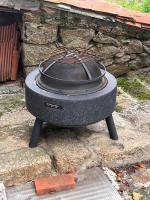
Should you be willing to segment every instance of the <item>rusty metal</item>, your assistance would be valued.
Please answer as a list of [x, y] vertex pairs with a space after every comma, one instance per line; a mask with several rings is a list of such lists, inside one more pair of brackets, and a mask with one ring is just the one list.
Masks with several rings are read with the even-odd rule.
[[19, 59], [20, 52], [19, 45], [18, 37], [17, 24], [14, 22], [10, 24], [4, 24], [0, 25], [0, 82], [6, 81], [9, 80], [16, 80], [17, 76], [17, 72]]

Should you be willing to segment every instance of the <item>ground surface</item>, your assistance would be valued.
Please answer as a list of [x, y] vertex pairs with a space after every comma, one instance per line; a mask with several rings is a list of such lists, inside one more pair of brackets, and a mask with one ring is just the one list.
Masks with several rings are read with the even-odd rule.
[[[132, 84], [133, 81], [133, 76], [131, 76], [127, 81], [131, 83], [128, 88], [124, 88], [124, 81], [120, 80], [119, 85], [117, 100], [116, 112], [114, 112], [114, 117], [118, 132], [119, 140], [115, 141], [109, 139], [108, 132], [104, 121], [89, 126], [85, 128], [74, 128], [70, 129], [53, 127], [49, 125], [45, 125], [44, 131], [44, 135], [41, 139], [38, 147], [34, 149], [29, 149], [28, 144], [34, 121], [34, 117], [25, 108], [24, 89], [21, 89], [18, 83], [14, 84], [7, 84], [0, 86], [0, 179], [8, 186], [16, 185], [22, 183], [32, 180], [36, 177], [44, 176], [50, 174], [64, 173], [83, 169], [95, 166], [105, 166], [111, 168], [117, 168], [121, 166], [129, 165], [134, 163], [148, 161], [150, 160], [150, 104], [149, 95], [150, 89], [149, 84], [149, 78], [138, 77], [134, 78], [140, 83], [140, 86]], [[138, 94], [139, 90], [143, 92], [142, 97]], [[135, 86], [135, 90], [131, 86], [131, 85]], [[145, 89], [141, 89], [141, 85]], [[150, 179], [149, 174], [148, 177]]]
[[24, 185], [19, 186], [12, 188], [8, 188], [6, 191], [8, 200], [37, 200], [43, 199], [44, 200], [96, 200], [121, 200], [120, 196], [115, 190], [106, 177], [101, 169], [97, 168], [93, 168], [91, 169], [83, 170], [76, 174], [77, 183], [74, 189], [67, 190], [60, 192], [55, 192], [51, 194], [47, 194], [42, 196], [37, 196], [35, 192], [34, 185], [33, 183], [28, 183]]

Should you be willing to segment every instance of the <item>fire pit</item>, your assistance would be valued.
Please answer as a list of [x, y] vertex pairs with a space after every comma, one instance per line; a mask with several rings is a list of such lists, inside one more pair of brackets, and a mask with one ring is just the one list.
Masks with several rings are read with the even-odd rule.
[[25, 87], [26, 91], [26, 105], [29, 112], [33, 114], [36, 118], [30, 142], [29, 147], [36, 147], [42, 130], [42, 126], [43, 122], [47, 122], [54, 125], [67, 127], [84, 126], [106, 119], [107, 124], [110, 136], [114, 140], [118, 139], [118, 138], [113, 119], [112, 114], [115, 108], [116, 100], [117, 82], [114, 76], [107, 72], [104, 66], [93, 56], [82, 51], [76, 50], [72, 50], [68, 51], [64, 51], [51, 57], [39, 65], [39, 69], [34, 70], [27, 76], [26, 81]]

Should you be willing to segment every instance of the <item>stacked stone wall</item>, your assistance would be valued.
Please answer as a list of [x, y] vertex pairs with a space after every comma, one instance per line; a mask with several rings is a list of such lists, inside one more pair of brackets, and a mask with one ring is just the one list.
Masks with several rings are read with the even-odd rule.
[[55, 9], [42, 5], [41, 4], [40, 10], [36, 12], [23, 12], [23, 31], [22, 35], [23, 41], [22, 45], [23, 53], [23, 63], [25, 67], [26, 72], [29, 72], [39, 65], [39, 63], [50, 56], [54, 52], [58, 50], [57, 44], [62, 45], [67, 48], [90, 48], [89, 52], [97, 56], [101, 61], [106, 66], [108, 70], [118, 76], [128, 73], [131, 70], [136, 70], [140, 68], [148, 68], [150, 65], [150, 30], [143, 29], [136, 27], [116, 22], [112, 22], [105, 20], [96, 19], [91, 17], [71, 13]]

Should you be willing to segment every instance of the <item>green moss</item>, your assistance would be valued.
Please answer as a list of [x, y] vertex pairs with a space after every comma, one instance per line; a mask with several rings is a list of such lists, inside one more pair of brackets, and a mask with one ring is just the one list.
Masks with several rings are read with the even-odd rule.
[[0, 118], [3, 114], [2, 111], [1, 113], [0, 111]]
[[12, 110], [14, 110], [19, 107], [23, 107], [25, 105], [24, 96], [22, 95], [12, 95], [10, 96], [5, 96], [1, 99], [0, 104], [0, 112], [8, 112]]
[[129, 78], [122, 77], [120, 78], [118, 78], [118, 86], [119, 86], [126, 92], [132, 96], [140, 100], [150, 100], [150, 91], [140, 83], [137, 79], [138, 78], [127, 79]]
[[143, 82], [149, 85], [150, 85], [150, 76], [148, 75], [139, 75], [138, 78], [139, 79]]
[[112, 3], [116, 2], [114, 3], [121, 5], [123, 7], [133, 10], [137, 10], [142, 12], [146, 12], [146, 13], [150, 12], [150, 0], [145, 0], [141, 1], [135, 0], [129, 0], [131, 1], [127, 0], [114, 0], [116, 1], [112, 0], [107, 0]]
[[115, 111], [119, 113], [120, 113], [124, 110], [123, 109], [120, 105], [116, 105]]

